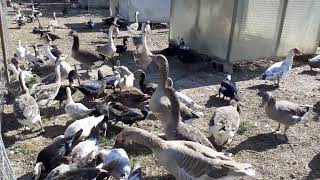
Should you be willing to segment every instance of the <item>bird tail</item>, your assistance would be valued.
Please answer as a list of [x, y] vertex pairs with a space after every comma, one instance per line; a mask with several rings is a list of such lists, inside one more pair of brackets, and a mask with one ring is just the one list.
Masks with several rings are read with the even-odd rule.
[[230, 169], [230, 176], [239, 177], [247, 176], [251, 176], [251, 177], [255, 176], [255, 171], [252, 165], [247, 163], [239, 163], [227, 161], [223, 162], [222, 166], [227, 168]]

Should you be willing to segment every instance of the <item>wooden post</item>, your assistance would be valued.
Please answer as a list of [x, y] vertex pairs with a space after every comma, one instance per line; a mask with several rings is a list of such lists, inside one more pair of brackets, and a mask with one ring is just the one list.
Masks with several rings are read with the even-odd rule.
[[5, 28], [6, 24], [5, 17], [2, 5], [2, 3], [0, 3], [0, 10], [1, 8], [0, 15], [0, 34], [1, 42], [3, 57], [3, 61], [5, 69], [5, 73], [8, 85], [10, 81], [10, 78], [8, 70], [8, 62], [7, 64], [8, 56], [7, 47], [5, 33]]

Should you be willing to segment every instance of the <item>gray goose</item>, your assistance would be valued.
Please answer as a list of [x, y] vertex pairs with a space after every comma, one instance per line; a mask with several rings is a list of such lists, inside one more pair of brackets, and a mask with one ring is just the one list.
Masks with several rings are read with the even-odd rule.
[[44, 132], [44, 131], [41, 119], [39, 107], [35, 99], [30, 95], [29, 90], [26, 85], [25, 82], [25, 71], [21, 71], [19, 75], [19, 79], [21, 87], [21, 94], [15, 98], [14, 104], [13, 104], [15, 116], [18, 122], [25, 126], [25, 130], [27, 126], [31, 126], [35, 123], [39, 122], [42, 132]]
[[284, 134], [284, 136], [289, 128], [289, 127], [301, 122], [305, 122], [305, 118], [304, 115], [308, 112], [311, 107], [307, 105], [303, 106], [289, 101], [281, 100], [283, 101], [278, 101], [273, 97], [271, 92], [267, 92], [262, 95], [262, 103], [260, 107], [265, 107], [265, 111], [267, 115], [269, 118], [274, 120], [279, 123], [277, 129], [275, 130], [279, 132], [281, 124], [285, 126]]
[[233, 179], [248, 176], [254, 176], [255, 172], [251, 164], [236, 162], [228, 153], [222, 152], [218, 152], [215, 150], [207, 147], [198, 143], [187, 141], [166, 141], [151, 133], [138, 128], [128, 127], [121, 131], [116, 137], [116, 141], [121, 142], [129, 142], [133, 141], [139, 144], [146, 146], [153, 151], [154, 155], [159, 161], [160, 165], [162, 166], [178, 180], [200, 180], [223, 179]]
[[161, 124], [165, 124], [165, 126], [163, 126], [166, 137], [169, 140], [180, 140], [193, 141], [201, 144], [211, 148], [214, 148], [210, 141], [207, 138], [201, 131], [196, 128], [181, 121], [180, 112], [180, 103], [174, 89], [170, 87], [169, 87], [165, 89], [165, 93], [169, 100], [171, 105], [170, 106], [170, 114], [166, 117], [167, 121]]

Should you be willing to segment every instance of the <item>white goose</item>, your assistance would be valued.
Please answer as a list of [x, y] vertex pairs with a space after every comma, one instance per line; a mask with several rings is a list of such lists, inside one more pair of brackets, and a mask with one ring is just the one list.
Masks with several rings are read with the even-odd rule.
[[15, 53], [19, 59], [19, 60], [23, 60], [25, 57], [27, 50], [26, 48], [21, 45], [21, 41], [19, 39], [18, 43], [18, 47], [16, 48], [16, 52]]
[[136, 34], [137, 31], [139, 26], [138, 20], [138, 16], [139, 12], [137, 10], [135, 13], [135, 22], [127, 26], [127, 29], [130, 34]]
[[303, 54], [301, 52], [298, 48], [294, 48], [289, 51], [287, 56], [284, 61], [278, 62], [272, 65], [266, 70], [262, 76], [263, 81], [264, 80], [268, 80], [277, 81], [276, 85], [279, 86], [280, 80], [280, 79], [284, 78], [288, 76], [293, 64], [293, 60], [294, 56], [298, 56]]
[[84, 118], [90, 114], [94, 109], [90, 109], [85, 106], [81, 103], [76, 103], [73, 101], [70, 87], [68, 87], [66, 88], [67, 98], [65, 107], [65, 111], [69, 116], [72, 120], [75, 120]]
[[116, 52], [116, 47], [114, 43], [112, 35], [113, 35], [113, 32], [116, 26], [113, 24], [112, 24], [109, 29], [109, 33], [108, 31], [109, 36], [109, 40], [106, 44], [102, 46], [98, 46], [96, 50], [98, 50], [96, 51], [103, 55], [107, 58], [112, 58]]

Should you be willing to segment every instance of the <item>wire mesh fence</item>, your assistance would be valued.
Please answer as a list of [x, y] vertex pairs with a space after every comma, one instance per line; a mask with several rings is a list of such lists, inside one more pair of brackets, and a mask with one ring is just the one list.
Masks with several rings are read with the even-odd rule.
[[3, 180], [14, 180], [16, 179], [8, 157], [6, 153], [6, 151], [2, 137], [1, 127], [2, 121], [2, 116], [4, 101], [4, 94], [6, 86], [6, 83], [8, 79], [6, 71], [7, 71], [5, 60], [8, 58], [8, 49], [6, 45], [8, 44], [8, 30], [5, 16], [6, 10], [6, 0], [1, 0], [0, 7], [0, 41], [1, 39], [0, 50], [1, 54], [0, 57], [0, 71], [1, 69], [0, 76], [0, 179]]

